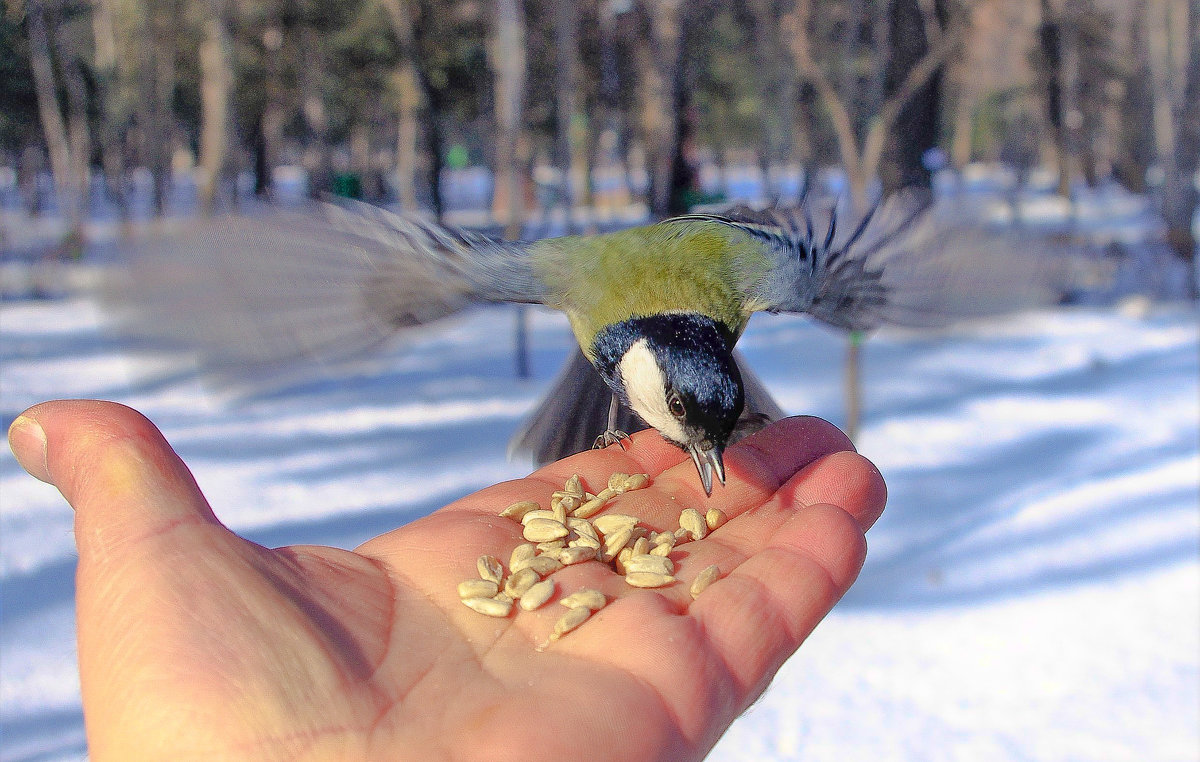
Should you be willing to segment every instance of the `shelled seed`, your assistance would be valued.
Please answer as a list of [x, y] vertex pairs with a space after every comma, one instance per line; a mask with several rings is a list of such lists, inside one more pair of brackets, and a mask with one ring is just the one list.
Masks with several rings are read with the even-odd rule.
[[631, 529], [638, 524], [638, 518], [626, 514], [613, 513], [600, 516], [593, 520], [592, 523], [596, 530], [605, 536], [625, 528]]
[[556, 641], [582, 624], [591, 616], [592, 610], [586, 607], [579, 607], [571, 609], [557, 621], [552, 632], [549, 639], [551, 642]]
[[690, 594], [693, 599], [697, 598], [714, 582], [720, 577], [720, 571], [718, 565], [711, 565], [702, 570], [690, 586]]
[[533, 585], [521, 596], [519, 605], [522, 610], [528, 611], [532, 611], [542, 606], [554, 595], [556, 588], [556, 583], [551, 579], [546, 579]]
[[499, 585], [503, 581], [504, 570], [500, 560], [490, 555], [481, 555], [477, 560], [477, 569], [480, 579], [491, 581]]
[[648, 572], [669, 575], [674, 573], [674, 562], [668, 557], [645, 554], [635, 554], [623, 562], [627, 573]]
[[473, 579], [460, 582], [457, 587], [457, 591], [460, 599], [477, 598], [490, 598], [496, 595], [499, 591], [499, 586], [497, 582], [486, 579]]
[[728, 520], [726, 514], [718, 508], [710, 508], [705, 515], [705, 522], [710, 532], [724, 525]]
[[510, 570], [519, 565], [521, 561], [534, 557], [538, 551], [537, 545], [527, 542], [519, 545], [514, 548], [510, 556], [509, 565]]
[[539, 509], [540, 505], [534, 501], [519, 501], [508, 506], [499, 513], [500, 516], [520, 521], [523, 516], [530, 511]]
[[564, 606], [569, 608], [584, 607], [594, 610], [598, 610], [606, 605], [607, 600], [603, 593], [598, 590], [587, 588], [583, 588], [561, 599], [559, 603]]
[[558, 560], [565, 565], [571, 565], [595, 559], [597, 554], [597, 548], [586, 545], [577, 545], [577, 546], [565, 548], [559, 551]]
[[566, 537], [570, 533], [565, 525], [555, 520], [547, 518], [535, 518], [525, 524], [523, 536], [527, 541], [536, 543], [550, 541]]
[[524, 568], [519, 571], [512, 573], [505, 582], [504, 587], [504, 592], [513, 598], [519, 598], [530, 588], [535, 584], [540, 581], [540, 577], [534, 569]]
[[675, 577], [671, 575], [649, 572], [632, 572], [625, 575], [625, 582], [631, 586], [641, 588], [658, 588], [668, 586], [676, 581]]
[[547, 555], [539, 555], [521, 562], [510, 570], [513, 575], [524, 569], [531, 569], [540, 576], [544, 577], [562, 568], [563, 564], [558, 560], [557, 555], [553, 556]]
[[482, 614], [493, 617], [500, 618], [507, 617], [511, 611], [513, 602], [509, 601], [498, 600], [493, 598], [475, 597], [477, 598], [467, 598], [462, 600], [463, 604]]
[[688, 531], [692, 538], [696, 540], [704, 539], [708, 532], [708, 526], [703, 516], [695, 508], [687, 508], [681, 514], [679, 520], [680, 527]]

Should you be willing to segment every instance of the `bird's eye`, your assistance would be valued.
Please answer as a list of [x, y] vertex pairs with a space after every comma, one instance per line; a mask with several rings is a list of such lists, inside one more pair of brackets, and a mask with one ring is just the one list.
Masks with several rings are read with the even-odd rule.
[[672, 415], [679, 419], [685, 418], [686, 410], [682, 399], [676, 394], [671, 394], [667, 399], [668, 408]]

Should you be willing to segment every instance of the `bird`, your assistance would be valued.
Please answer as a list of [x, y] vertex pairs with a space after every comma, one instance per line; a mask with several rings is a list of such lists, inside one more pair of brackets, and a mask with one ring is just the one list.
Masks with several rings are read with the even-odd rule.
[[715, 212], [696, 212], [609, 233], [509, 241], [356, 202], [259, 215], [231, 215], [186, 223], [134, 246], [122, 301], [159, 333], [191, 338], [208, 370], [236, 372], [248, 364], [276, 368], [362, 351], [398, 333], [485, 303], [539, 304], [565, 313], [579, 348], [535, 421], [518, 436], [528, 444], [572, 426], [561, 418], [573, 414], [605, 391], [610, 395], [606, 426], [597, 441], [626, 446], [627, 428], [649, 426], [691, 458], [706, 496], [726, 480], [724, 450], [741, 434], [783, 414], [734, 349], [755, 313], [803, 313], [843, 330], [864, 331], [884, 325], [932, 326], [983, 304], [974, 294], [949, 305], [946, 295], [957, 287], [947, 277], [963, 269], [955, 257], [985, 244], [1002, 251], [1007, 243], [937, 223], [927, 192], [905, 191], [883, 199], [849, 220], [839, 219], [838, 205], [820, 205], [806, 198], [789, 208], [739, 206]]

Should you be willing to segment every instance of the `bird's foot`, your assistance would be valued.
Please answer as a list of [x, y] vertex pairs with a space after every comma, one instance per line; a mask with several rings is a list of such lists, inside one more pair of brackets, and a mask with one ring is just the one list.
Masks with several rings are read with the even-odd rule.
[[593, 444], [592, 449], [602, 449], [611, 445], [616, 444], [620, 445], [622, 449], [626, 449], [626, 441], [632, 441], [631, 435], [623, 431], [610, 429], [605, 431], [597, 437]]

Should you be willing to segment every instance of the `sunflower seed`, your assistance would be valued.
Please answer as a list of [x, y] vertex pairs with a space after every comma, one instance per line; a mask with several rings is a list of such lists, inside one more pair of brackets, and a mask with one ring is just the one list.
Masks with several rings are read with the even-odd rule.
[[632, 572], [624, 576], [626, 583], [633, 587], [644, 588], [660, 588], [671, 584], [676, 581], [675, 577], [670, 575], [651, 572]]
[[673, 549], [673, 545], [669, 545], [665, 543], [660, 543], [655, 545], [648, 551], [648, 555], [655, 556], [667, 557]]
[[628, 546], [621, 549], [616, 558], [612, 560], [614, 570], [620, 575], [624, 575], [627, 571], [625, 564], [628, 559], [632, 557], [633, 553], [632, 549]]
[[457, 591], [460, 599], [477, 598], [490, 598], [496, 595], [499, 590], [499, 585], [495, 581], [488, 579], [473, 579], [460, 582], [457, 587]]
[[558, 559], [563, 565], [571, 565], [594, 559], [597, 554], [597, 548], [586, 545], [577, 545], [577, 546], [565, 548], [559, 552]]
[[495, 582], [498, 586], [502, 582], [504, 574], [504, 570], [500, 560], [490, 555], [481, 555], [477, 560], [477, 569], [480, 579]]
[[534, 501], [519, 501], [508, 506], [499, 513], [500, 516], [520, 521], [523, 516], [530, 511], [539, 509], [540, 507], [538, 503]]
[[538, 548], [532, 543], [524, 543], [515, 547], [510, 555], [509, 568], [514, 569], [523, 561], [533, 557], [537, 554]]
[[633, 555], [643, 555], [649, 552], [650, 546], [650, 540], [646, 537], [638, 537], [632, 547]]
[[726, 514], [718, 508], [710, 508], [705, 515], [705, 521], [709, 530], [713, 531], [725, 524], [728, 520]]
[[528, 521], [525, 525], [523, 535], [526, 540], [534, 543], [550, 541], [566, 537], [570, 533], [565, 525], [555, 520], [546, 518], [535, 518]]
[[615, 558], [630, 540], [632, 533], [632, 527], [626, 527], [610, 533], [606, 533], [600, 559], [604, 561], [609, 561]]
[[555, 594], [556, 584], [553, 579], [546, 579], [531, 586], [522, 596], [519, 603], [521, 609], [527, 611], [532, 611], [542, 606]]
[[557, 512], [561, 510], [565, 513], [569, 513], [579, 507], [582, 501], [580, 496], [559, 491], [552, 494], [551, 504], [551, 508]]
[[680, 527], [688, 531], [694, 539], [699, 540], [704, 538], [708, 532], [708, 527], [703, 516], [694, 508], [687, 508], [681, 514], [679, 520]]
[[674, 573], [674, 563], [671, 559], [662, 556], [643, 554], [635, 554], [624, 561], [626, 574], [644, 572], [670, 575]]
[[543, 577], [563, 568], [563, 564], [558, 560], [557, 555], [553, 556], [547, 555], [539, 555], [521, 562], [510, 571], [514, 574], [524, 569], [531, 569], [539, 575]]
[[603, 593], [597, 590], [588, 588], [583, 588], [559, 600], [560, 604], [569, 608], [585, 607], [592, 610], [598, 610], [606, 605], [607, 600]]
[[537, 555], [546, 555], [548, 554], [557, 555], [557, 552], [566, 546], [566, 541], [562, 539], [552, 541], [537, 543]]
[[711, 565], [702, 570], [690, 586], [690, 596], [695, 599], [714, 582], [720, 577], [720, 571], [718, 565]]
[[580, 476], [576, 473], [571, 476], [566, 482], [562, 491], [577, 497], [582, 497], [585, 493], [582, 485]]
[[571, 609], [558, 620], [549, 639], [551, 641], [556, 641], [585, 622], [591, 616], [592, 610], [586, 607], [578, 607]]
[[594, 498], [583, 503], [573, 511], [572, 515], [579, 518], [584, 519], [589, 518], [604, 508], [605, 501], [598, 498]]
[[624, 491], [624, 486], [630, 475], [622, 472], [615, 472], [610, 475], [608, 482], [608, 488], [618, 493]]
[[525, 568], [511, 574], [505, 582], [504, 587], [504, 592], [512, 598], [519, 598], [531, 587], [541, 580], [536, 571], [530, 568]]
[[535, 519], [555, 519], [555, 515], [552, 510], [542, 509], [539, 508], [525, 513], [520, 520], [523, 525], [528, 525], [529, 522]]
[[622, 485], [622, 491], [630, 491], [640, 489], [646, 486], [649, 481], [649, 475], [642, 473], [632, 474], [627, 476]]
[[461, 600], [463, 604], [482, 614], [493, 617], [502, 618], [508, 616], [512, 608], [512, 603], [488, 597], [476, 597]]
[[606, 536], [625, 528], [631, 529], [639, 523], [637, 517], [624, 514], [614, 513], [602, 515], [592, 521], [593, 526], [602, 534]]

